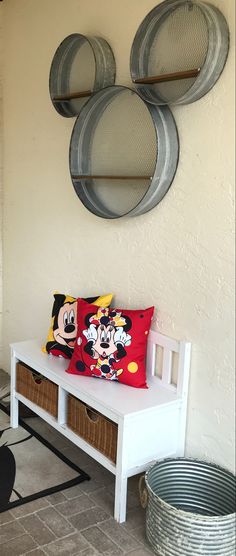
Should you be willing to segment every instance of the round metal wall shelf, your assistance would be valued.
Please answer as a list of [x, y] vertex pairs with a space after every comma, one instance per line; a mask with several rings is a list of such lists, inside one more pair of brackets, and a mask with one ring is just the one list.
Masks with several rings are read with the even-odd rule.
[[65, 38], [59, 46], [53, 58], [50, 71], [49, 84], [49, 89], [52, 102], [55, 108], [60, 115], [67, 117], [77, 116], [89, 97], [95, 92], [103, 88], [114, 84], [116, 69], [114, 55], [107, 41], [99, 37], [87, 37], [77, 33], [72, 34]]
[[70, 169], [72, 182], [77, 195], [88, 210], [100, 217], [110, 219], [119, 218], [126, 215], [131, 216], [141, 215], [155, 207], [162, 199], [167, 192], [173, 180], [177, 168], [179, 151], [178, 135], [173, 115], [168, 107], [157, 107], [144, 102], [136, 92], [126, 87], [120, 86], [110, 86], [97, 93], [86, 103], [76, 121], [72, 133], [70, 145]]
[[213, 87], [220, 75], [226, 62], [229, 46], [229, 32], [227, 23], [222, 13], [212, 5], [201, 1], [181, 0], [166, 0], [157, 6], [145, 17], [136, 34], [132, 45], [130, 61], [130, 69], [133, 82], [142, 98], [152, 104], [184, 104], [191, 103], [199, 99]]

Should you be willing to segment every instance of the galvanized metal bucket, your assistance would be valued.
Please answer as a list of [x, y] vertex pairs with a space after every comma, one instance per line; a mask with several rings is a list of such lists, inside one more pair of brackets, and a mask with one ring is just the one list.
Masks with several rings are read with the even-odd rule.
[[[154, 464], [141, 479], [140, 488], [141, 502], [143, 506], [147, 505], [146, 522], [146, 531], [147, 537], [155, 553], [161, 556], [235, 556], [235, 478], [233, 474], [214, 464], [187, 458], [169, 458]], [[142, 481], [145, 477], [146, 488], [142, 488]]]

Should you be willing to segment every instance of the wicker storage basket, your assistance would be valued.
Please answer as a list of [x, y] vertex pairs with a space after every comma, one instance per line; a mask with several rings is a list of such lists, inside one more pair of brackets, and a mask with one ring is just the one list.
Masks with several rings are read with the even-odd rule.
[[67, 426], [71, 429], [95, 448], [102, 453], [108, 458], [116, 463], [117, 441], [118, 425], [107, 418], [71, 395], [68, 395], [68, 403]]
[[58, 397], [58, 386], [32, 369], [26, 365], [20, 362], [16, 367], [16, 391], [21, 394], [26, 398], [34, 403], [55, 417], [57, 417]]

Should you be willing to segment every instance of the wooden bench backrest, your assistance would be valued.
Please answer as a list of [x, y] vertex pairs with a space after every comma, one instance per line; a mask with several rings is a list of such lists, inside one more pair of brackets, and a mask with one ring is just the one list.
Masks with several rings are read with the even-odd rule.
[[[147, 380], [152, 377], [166, 388], [170, 389], [183, 398], [187, 396], [188, 390], [189, 375], [190, 365], [191, 345], [189, 342], [175, 340], [152, 330], [151, 329], [148, 337], [146, 371], [147, 371]], [[158, 348], [162, 348], [162, 359], [159, 363], [158, 376], [156, 376], [157, 352]], [[173, 364], [174, 354], [178, 354], [178, 365], [177, 365], [175, 381], [173, 381]]]

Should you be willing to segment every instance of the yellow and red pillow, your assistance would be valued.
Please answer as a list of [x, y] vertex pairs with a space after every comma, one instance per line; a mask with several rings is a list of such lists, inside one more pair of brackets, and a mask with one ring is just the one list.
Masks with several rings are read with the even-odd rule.
[[[54, 295], [54, 301], [52, 311], [51, 323], [46, 342], [42, 349], [43, 351], [57, 356], [61, 356], [67, 358], [71, 358], [74, 350], [74, 347], [77, 334], [77, 298], [56, 292]], [[97, 306], [103, 306], [107, 307], [112, 301], [112, 294], [108, 294], [104, 296], [97, 296], [86, 298], [87, 302], [92, 303]]]
[[115, 380], [122, 383], [139, 388], [146, 388], [146, 356], [147, 340], [154, 311], [154, 307], [141, 310], [118, 309], [105, 307], [98, 307], [79, 297], [77, 310], [78, 318], [78, 329], [74, 352], [67, 371], [68, 373], [86, 376], [92, 376], [109, 380]]

